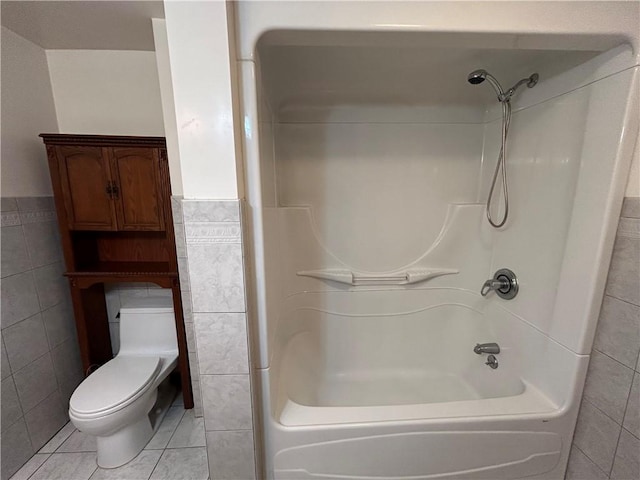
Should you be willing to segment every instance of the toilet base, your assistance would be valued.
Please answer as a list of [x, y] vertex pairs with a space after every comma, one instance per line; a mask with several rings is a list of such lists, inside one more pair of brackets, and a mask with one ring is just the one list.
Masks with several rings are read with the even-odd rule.
[[97, 463], [102, 468], [117, 468], [127, 463], [136, 457], [144, 448], [158, 429], [165, 415], [168, 411], [176, 395], [176, 390], [167, 377], [153, 392], [143, 410], [149, 412], [135, 423], [125, 427], [108, 436], [97, 436]]
[[97, 437], [97, 464], [102, 468], [115, 468], [123, 465], [135, 458], [143, 449], [152, 437], [154, 431], [147, 415], [135, 423], [127, 426], [107, 437]]

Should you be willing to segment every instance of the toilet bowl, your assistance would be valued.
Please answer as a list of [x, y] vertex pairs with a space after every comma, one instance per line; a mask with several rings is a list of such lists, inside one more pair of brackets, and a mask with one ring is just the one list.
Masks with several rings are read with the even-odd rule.
[[[116, 357], [99, 368], [79, 385], [70, 399], [69, 416], [72, 423], [80, 431], [97, 438], [97, 462], [101, 468], [116, 468], [135, 458], [148, 442], [157, 428], [165, 412], [158, 412], [155, 407], [158, 395], [158, 387], [177, 365], [178, 350], [172, 299], [163, 297], [133, 298], [120, 309], [120, 349]], [[154, 421], [152, 422], [149, 414], [154, 409]]]

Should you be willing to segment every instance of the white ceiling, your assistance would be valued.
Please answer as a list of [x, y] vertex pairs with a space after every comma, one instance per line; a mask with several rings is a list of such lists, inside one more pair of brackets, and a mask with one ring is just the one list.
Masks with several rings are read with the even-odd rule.
[[2, 25], [45, 49], [86, 49], [109, 50], [139, 50], [154, 51], [154, 45], [151, 18], [164, 18], [164, 7], [162, 1], [3, 1], [1, 3], [1, 21]]

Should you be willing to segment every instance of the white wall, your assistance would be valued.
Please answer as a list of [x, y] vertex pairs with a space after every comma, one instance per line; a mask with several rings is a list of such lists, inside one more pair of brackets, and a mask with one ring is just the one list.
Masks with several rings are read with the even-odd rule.
[[236, 142], [234, 128], [232, 77], [226, 2], [193, 2], [165, 1], [165, 12], [173, 85], [184, 193], [184, 198], [238, 199], [238, 179], [236, 161]]
[[2, 52], [1, 56], [2, 68], [2, 105], [1, 109], [2, 125], [1, 148], [2, 160], [1, 193], [3, 197], [47, 196], [52, 194], [45, 149], [41, 141], [38, 137], [39, 133], [56, 133], [58, 129], [51, 86], [47, 66], [47, 58], [43, 49], [2, 26]]
[[176, 121], [174, 96], [172, 83], [168, 41], [166, 27], [166, 20], [155, 18], [152, 21], [158, 77], [159, 80], [163, 114], [165, 127], [165, 134], [170, 175], [172, 194], [176, 196], [183, 196], [183, 189], [180, 156], [177, 133], [178, 130]]
[[160, 91], [155, 53], [144, 51], [68, 50], [50, 50], [46, 51], [60, 133], [164, 136], [164, 127]]

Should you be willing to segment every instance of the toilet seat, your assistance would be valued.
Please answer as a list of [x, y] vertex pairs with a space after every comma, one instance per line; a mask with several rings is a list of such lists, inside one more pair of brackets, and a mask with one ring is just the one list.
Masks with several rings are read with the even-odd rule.
[[94, 373], [83, 381], [75, 391], [70, 400], [70, 410], [74, 416], [86, 419], [101, 417], [113, 413], [126, 407], [146, 392], [153, 383], [161, 367], [162, 362], [160, 356], [129, 356], [119, 355], [102, 366]]

